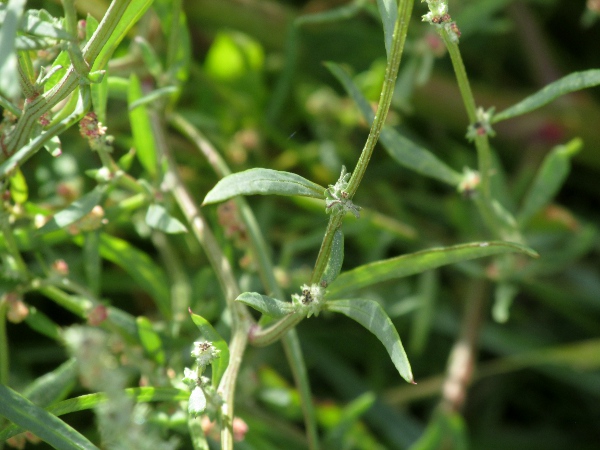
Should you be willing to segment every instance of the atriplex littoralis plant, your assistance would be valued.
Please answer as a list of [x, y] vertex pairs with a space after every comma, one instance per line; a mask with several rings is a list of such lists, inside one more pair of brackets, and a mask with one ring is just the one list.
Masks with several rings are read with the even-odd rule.
[[[537, 254], [526, 246], [521, 232], [530, 218], [552, 198], [562, 180], [570, 156], [577, 150], [577, 142], [558, 149], [549, 156], [521, 213], [515, 219], [494, 197], [490, 182], [494, 170], [489, 141], [494, 123], [530, 111], [563, 94], [600, 83], [600, 71], [589, 71], [570, 75], [499, 114], [476, 108], [458, 48], [460, 30], [448, 12], [447, 1], [427, 1], [431, 11], [422, 17], [438, 30], [450, 55], [470, 122], [466, 136], [476, 144], [478, 167], [459, 174], [436, 157], [384, 125], [390, 105], [413, 9], [413, 1], [378, 1], [384, 28], [387, 63], [379, 102], [375, 115], [347, 74], [336, 64], [327, 64], [372, 125], [359, 160], [350, 174], [341, 166], [339, 179], [327, 188], [292, 173], [257, 168], [233, 175], [209, 143], [176, 113], [162, 116], [146, 107], [152, 103], [172, 106], [181, 90], [187, 56], [178, 44], [186, 40], [178, 25], [185, 23], [180, 3], [157, 2], [156, 8], [169, 9], [170, 22], [165, 31], [169, 37], [169, 70], [163, 70], [148, 44], [141, 38], [136, 43], [159, 88], [144, 96], [137, 76], [112, 81], [104, 71], [120, 40], [150, 6], [151, 1], [113, 1], [100, 24], [89, 17], [85, 24], [78, 24], [73, 1], [64, 1], [64, 21], [59, 21], [42, 11], [24, 11], [24, 2], [12, 1], [2, 5], [1, 102], [7, 114], [2, 129], [0, 169], [3, 197], [1, 211], [3, 275], [11, 280], [4, 289], [0, 313], [0, 383], [8, 384], [8, 344], [3, 331], [6, 316], [22, 305], [22, 296], [35, 291], [92, 322], [99, 313], [102, 324], [139, 343], [159, 363], [166, 363], [160, 336], [146, 318], [133, 319], [115, 307], [104, 308], [98, 297], [99, 256], [113, 261], [129, 253], [132, 266], [150, 264], [129, 247], [104, 231], [102, 205], [113, 190], [121, 189], [129, 195], [117, 205], [121, 212], [148, 207], [147, 223], [151, 228], [168, 233], [187, 230], [156, 201], [164, 189], [176, 200], [216, 272], [231, 316], [231, 339], [228, 345], [201, 316], [191, 315], [205, 339], [194, 346], [197, 370], [185, 369], [184, 381], [193, 388], [188, 404], [192, 416], [206, 414], [220, 423], [222, 448], [233, 448], [234, 394], [242, 358], [248, 342], [261, 347], [282, 339], [302, 399], [309, 445], [313, 450], [320, 447], [306, 369], [294, 327], [303, 320], [322, 311], [339, 312], [357, 321], [380, 339], [402, 378], [413, 383], [412, 371], [398, 333], [383, 308], [374, 300], [352, 297], [359, 289], [382, 281], [418, 273], [447, 264], [487, 256], [505, 254], [499, 261], [499, 285], [509, 286], [520, 260], [508, 253]], [[359, 219], [361, 208], [352, 201], [362, 181], [376, 143], [380, 140], [401, 164], [453, 186], [473, 198], [494, 240], [432, 249], [379, 261], [340, 274], [344, 253], [343, 219], [349, 212]], [[254, 194], [296, 195], [322, 199], [329, 221], [311, 276], [288, 303], [277, 283], [262, 233], [248, 205], [238, 196]], [[166, 135], [165, 119], [201, 147], [222, 180], [205, 196], [204, 205], [235, 198], [249, 235], [266, 294], [241, 291], [228, 261], [212, 233], [209, 224], [180, 179]], [[103, 164], [93, 175], [99, 186], [56, 214], [38, 230], [25, 210], [28, 202], [21, 167], [44, 146], [56, 157], [60, 154], [59, 134], [77, 122]], [[73, 241], [89, 252], [89, 286], [79, 286], [58, 266], [40, 276], [22, 255], [36, 246], [21, 238], [19, 233], [40, 237], [68, 228], [75, 229]], [[95, 448], [87, 439], [10, 389], [2, 387], [2, 415], [59, 448]], [[129, 158], [113, 161], [111, 141], [100, 122], [105, 121], [108, 92], [120, 82], [127, 85], [131, 124], [138, 158], [148, 181], [128, 175]], [[140, 274], [138, 279], [155, 292], [159, 310], [167, 322], [190, 305], [177, 305], [161, 282]], [[128, 390], [127, 394], [139, 402], [180, 398], [187, 391], [180, 389]], [[62, 51], [54, 60], [45, 62], [32, 59], [31, 49], [54, 48]], [[62, 334], [50, 331], [40, 314], [29, 323], [62, 341]], [[189, 422], [196, 449], [206, 444], [195, 420]], [[58, 415], [83, 408], [74, 403], [58, 408], [50, 409]], [[510, 299], [501, 299], [498, 317], [505, 317]], [[264, 314], [257, 324], [247, 310], [248, 305]], [[99, 392], [85, 407], [97, 406], [104, 398]], [[202, 377], [207, 364], [212, 364], [212, 380]], [[5, 438], [19, 430], [14, 426], [1, 431]], [[14, 219], [30, 219], [26, 227], [14, 225]], [[171, 337], [178, 337], [175, 327], [165, 332]], [[548, 168], [563, 167], [560, 177]], [[50, 212], [41, 210], [37, 213], [49, 219]], [[87, 114], [93, 108], [96, 117]]]

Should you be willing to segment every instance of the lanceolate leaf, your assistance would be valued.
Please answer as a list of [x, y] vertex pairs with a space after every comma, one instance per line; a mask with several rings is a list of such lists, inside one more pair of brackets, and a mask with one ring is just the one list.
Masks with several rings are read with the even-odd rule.
[[582, 145], [581, 139], [575, 139], [567, 144], [555, 147], [545, 158], [537, 174], [532, 186], [525, 199], [521, 210], [518, 216], [519, 223], [522, 227], [538, 212], [551, 201], [559, 190], [566, 179], [570, 169], [570, 159], [578, 152]]
[[378, 338], [384, 345], [393, 363], [403, 378], [410, 383], [414, 383], [411, 367], [397, 331], [389, 317], [383, 309], [380, 304], [373, 300], [359, 299], [351, 299], [349, 300], [342, 300], [330, 301], [326, 303], [327, 310], [344, 314], [359, 323], [366, 328]]
[[252, 195], [256, 194], [265, 195], [281, 195], [290, 196], [295, 195], [319, 198], [324, 198], [324, 188], [296, 174], [287, 172], [261, 168], [257, 168], [229, 175], [219, 181], [211, 191], [206, 196], [202, 205], [220, 202], [229, 199], [238, 195]]
[[150, 205], [145, 218], [147, 224], [152, 228], [171, 234], [183, 233], [187, 232], [186, 227], [177, 219], [169, 215], [165, 208], [160, 205], [154, 204], [155, 205]]
[[161, 337], [159, 335], [154, 329], [150, 320], [145, 317], [141, 316], [136, 318], [138, 334], [139, 339], [147, 355], [160, 365], [164, 365], [165, 361], [165, 354]]
[[212, 342], [213, 346], [220, 350], [220, 356], [212, 364], [212, 377], [211, 381], [213, 386], [217, 387], [229, 363], [229, 350], [226, 342], [207, 320], [200, 316], [195, 314], [194, 315], [190, 309], [191, 316], [194, 323], [199, 329], [203, 339], [209, 342]]
[[128, 101], [130, 106], [129, 111], [130, 122], [138, 159], [146, 171], [154, 178], [157, 172], [156, 142], [155, 141], [149, 114], [144, 105], [133, 109], [131, 107], [132, 104], [142, 98], [143, 94], [139, 78], [134, 73], [129, 78]]
[[49, 444], [56, 448], [63, 450], [77, 450], [98, 449], [90, 441], [67, 424], [58, 418], [32, 403], [28, 400], [7, 386], [0, 384], [0, 415], [5, 417], [17, 425], [31, 432]]
[[361, 288], [387, 280], [411, 275], [442, 266], [462, 261], [510, 252], [520, 252], [532, 257], [538, 257], [537, 253], [529, 248], [518, 244], [498, 241], [478, 242], [447, 247], [429, 249], [422, 251], [364, 265], [339, 275], [336, 279], [327, 289], [326, 297], [333, 298], [349, 294]]
[[[424, 175], [434, 178], [456, 187], [461, 180], [461, 175], [448, 166], [428, 150], [416, 144], [393, 129], [387, 127], [381, 132], [380, 140], [388, 153], [398, 164]], [[371, 124], [374, 119], [374, 114], [371, 107], [351, 78], [339, 65], [332, 63], [326, 63], [327, 67], [343, 86], [359, 108], [364, 118]]]
[[585, 71], [572, 73], [548, 85], [536, 93], [526, 98], [515, 105], [504, 110], [493, 116], [491, 122], [495, 123], [527, 113], [536, 109], [548, 103], [565, 94], [594, 86], [600, 85], [600, 69], [592, 69]]
[[245, 292], [238, 296], [236, 300], [253, 308], [265, 315], [274, 318], [279, 318], [295, 311], [292, 303], [283, 301], [253, 292]]

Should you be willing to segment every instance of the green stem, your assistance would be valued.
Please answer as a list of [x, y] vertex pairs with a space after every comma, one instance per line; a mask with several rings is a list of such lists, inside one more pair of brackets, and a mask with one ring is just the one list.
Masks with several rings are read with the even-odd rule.
[[[396, 80], [403, 51], [413, 6], [413, 0], [401, 0], [398, 7], [398, 16], [396, 21], [392, 39], [392, 44], [387, 62], [384, 81], [376, 114], [371, 127], [370, 132], [356, 167], [349, 181], [347, 190], [350, 199], [354, 196], [366, 171], [369, 162], [384, 125], [391, 103]], [[342, 225], [343, 214], [332, 214], [312, 273], [311, 283], [319, 283], [326, 267], [331, 251], [333, 239], [336, 230]]]
[[[476, 203], [485, 222], [491, 231], [498, 236], [502, 236], [501, 226], [498, 222], [493, 207], [491, 192], [490, 177], [492, 173], [492, 157], [488, 137], [485, 135], [475, 137], [475, 143], [478, 159], [478, 169], [480, 176], [480, 181], [479, 190], [481, 197], [477, 199]], [[476, 105], [459, 48], [457, 43], [452, 40], [446, 30], [441, 29], [441, 36], [448, 50], [452, 63], [461, 95], [470, 123], [473, 124], [477, 121]]]

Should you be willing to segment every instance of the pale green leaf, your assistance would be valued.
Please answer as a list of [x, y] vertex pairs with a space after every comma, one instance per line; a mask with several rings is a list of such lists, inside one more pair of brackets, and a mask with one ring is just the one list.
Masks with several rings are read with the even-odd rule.
[[414, 383], [411, 367], [401, 341], [398, 333], [391, 320], [378, 302], [372, 300], [360, 299], [352, 299], [348, 300], [341, 300], [329, 301], [325, 304], [327, 310], [344, 314], [359, 323], [376, 336], [384, 345], [394, 365], [402, 377], [410, 383]]
[[324, 188], [296, 174], [287, 172], [260, 168], [256, 168], [229, 175], [220, 180], [210, 192], [206, 196], [202, 205], [217, 203], [229, 199], [238, 195], [283, 195], [290, 196], [294, 195], [318, 198], [324, 198]]
[[290, 313], [294, 312], [294, 307], [290, 302], [286, 302], [253, 292], [245, 292], [238, 296], [236, 300], [253, 308], [265, 315], [274, 318], [280, 318]]
[[90, 441], [63, 421], [28, 400], [7, 386], [0, 384], [0, 416], [4, 417], [26, 430], [31, 432], [44, 441], [56, 448], [63, 450], [87, 450], [98, 449]]
[[200, 386], [195, 387], [191, 393], [188, 404], [188, 411], [191, 416], [196, 417], [204, 412], [206, 408], [207, 402], [204, 392]]
[[160, 205], [152, 204], [148, 209], [145, 219], [147, 224], [152, 228], [171, 234], [183, 233], [187, 232], [186, 227], [177, 219], [169, 215], [165, 208]]
[[442, 266], [472, 259], [512, 252], [523, 253], [531, 257], [538, 257], [537, 253], [531, 249], [520, 244], [498, 241], [491, 241], [487, 242], [478, 242], [447, 247], [435, 248], [372, 263], [364, 265], [340, 274], [327, 289], [326, 297], [333, 298], [351, 293], [359, 289], [384, 281], [411, 275]]
[[600, 85], [600, 69], [592, 69], [584, 71], [572, 73], [556, 81], [549, 84], [539, 91], [516, 104], [498, 113], [493, 116], [491, 122], [495, 123], [527, 113], [551, 102], [560, 96], [583, 89]]
[[71, 358], [52, 371], [46, 373], [35, 380], [22, 392], [23, 396], [39, 406], [44, 407], [64, 399], [76, 384], [77, 378], [79, 373], [75, 359]]

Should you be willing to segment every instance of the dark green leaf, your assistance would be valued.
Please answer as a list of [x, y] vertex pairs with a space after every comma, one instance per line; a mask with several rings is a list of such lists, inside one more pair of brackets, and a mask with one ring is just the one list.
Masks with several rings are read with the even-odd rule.
[[414, 383], [411, 367], [397, 331], [389, 317], [383, 309], [380, 304], [373, 300], [357, 299], [352, 299], [348, 300], [341, 300], [329, 301], [325, 304], [327, 310], [344, 314], [359, 323], [376, 336], [384, 345], [393, 363], [402, 377], [410, 383]]
[[546, 86], [541, 90], [518, 103], [493, 116], [491, 122], [495, 123], [527, 113], [536, 109], [554, 100], [559, 97], [568, 93], [595, 86], [600, 85], [600, 69], [593, 69], [585, 71], [572, 73]]
[[190, 309], [191, 316], [194, 323], [199, 329], [202, 336], [207, 342], [212, 342], [213, 346], [220, 350], [220, 356], [212, 364], [212, 385], [217, 387], [229, 363], [229, 350], [226, 342], [207, 320], [200, 316], [192, 313]]
[[253, 292], [245, 292], [238, 296], [236, 300], [253, 308], [265, 315], [274, 318], [280, 318], [294, 311], [294, 307], [290, 302], [286, 302]]
[[160, 205], [154, 204], [148, 208], [145, 220], [148, 225], [152, 228], [171, 234], [183, 233], [187, 232], [186, 227], [178, 220], [169, 215], [165, 208]]
[[290, 196], [295, 195], [319, 198], [324, 198], [324, 188], [298, 175], [292, 173], [267, 169], [257, 168], [229, 175], [220, 180], [210, 192], [206, 196], [202, 205], [217, 203], [229, 199], [238, 195], [252, 195], [256, 194], [265, 195], [283, 195]]
[[0, 385], [0, 414], [24, 429], [30, 431], [41, 439], [56, 448], [63, 450], [67, 450], [98, 449], [89, 440], [58, 418], [37, 406], [5, 385]]
[[[380, 136], [380, 140], [391, 157], [401, 165], [422, 174], [439, 180], [456, 187], [462, 179], [460, 174], [448, 166], [428, 150], [416, 144], [393, 129], [384, 127]], [[326, 63], [327, 67], [343, 86], [359, 108], [364, 118], [371, 124], [374, 119], [373, 110], [358, 88], [347, 73], [338, 65], [334, 63]]]
[[463, 244], [449, 247], [435, 248], [372, 263], [364, 265], [343, 273], [328, 287], [326, 297], [333, 298], [346, 295], [364, 287], [387, 280], [411, 275], [442, 266], [462, 261], [511, 252], [520, 252], [532, 257], [538, 257], [537, 253], [529, 248], [519, 244], [497, 241]]

